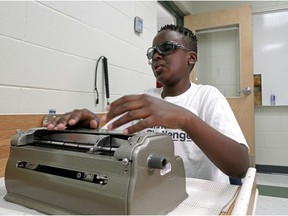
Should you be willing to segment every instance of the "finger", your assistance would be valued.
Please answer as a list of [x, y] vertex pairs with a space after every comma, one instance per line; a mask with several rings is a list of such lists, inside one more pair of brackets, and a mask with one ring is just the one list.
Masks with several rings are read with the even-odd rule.
[[136, 133], [145, 129], [148, 128], [152, 127], [152, 125], [154, 126], [151, 120], [153, 119], [149, 117], [148, 118], [141, 120], [135, 124], [131, 126], [130, 126], [123, 130], [123, 133], [126, 134], [131, 134]]
[[89, 110], [85, 109], [80, 109], [82, 110], [75, 109], [68, 117], [68, 119], [63, 118], [63, 122], [62, 123], [60, 119], [59, 122], [59, 126], [63, 124], [64, 126], [65, 122], [67, 122], [67, 126], [72, 127], [77, 127], [75, 126], [82, 127], [93, 128], [97, 128], [99, 124], [99, 117], [93, 113]]
[[140, 95], [126, 95], [114, 101], [109, 105], [106, 107], [110, 108], [109, 107], [113, 109], [116, 107], [117, 107], [122, 104], [130, 101], [138, 100]]
[[78, 124], [84, 127], [92, 128], [93, 129], [97, 129], [100, 125], [100, 121], [101, 121], [98, 115], [88, 110], [83, 110], [82, 117], [82, 119], [80, 119]]
[[100, 127], [100, 124], [101, 120], [97, 114], [93, 113], [94, 115], [94, 119], [91, 120], [89, 126], [90, 124], [90, 128], [96, 129]]
[[63, 130], [67, 128], [68, 124], [68, 122], [70, 118], [71, 113], [67, 113], [63, 115], [57, 120], [57, 121], [55, 125], [55, 128], [53, 129], [62, 130]]
[[92, 128], [94, 129], [98, 128], [98, 127], [100, 123], [100, 118], [95, 114], [90, 111], [91, 110], [85, 109], [79, 110], [75, 109], [71, 114], [68, 120], [68, 125], [66, 126], [75, 127], [77, 126], [82, 127]]
[[121, 115], [129, 111], [130, 111], [142, 108], [143, 107], [143, 103], [141, 99], [141, 96], [137, 95], [128, 96], [125, 96], [121, 98], [110, 104], [109, 108], [108, 106], [109, 111], [106, 116], [106, 121], [109, 121], [117, 116]]
[[55, 116], [57, 115], [53, 116], [52, 115], [50, 116], [45, 116], [42, 122], [42, 126], [47, 128], [48, 130], [52, 130], [56, 127], [58, 120], [60, 117]]
[[64, 123], [62, 124], [66, 123], [68, 127], [69, 126], [75, 126], [80, 120], [83, 116], [83, 112], [85, 111], [76, 109], [72, 111], [73, 112], [69, 114], [71, 115], [64, 116], [63, 119], [59, 120], [59, 124]]
[[91, 120], [89, 124], [90, 128], [95, 129], [97, 129], [100, 125], [99, 120], [98, 122], [95, 118], [94, 120]]
[[[47, 127], [48, 130], [56, 129], [59, 130], [63, 130], [67, 128], [65, 127], [69, 126], [68, 122], [72, 119], [76, 117], [75, 116], [79, 115], [79, 111], [77, 110], [72, 111], [74, 112], [69, 112], [57, 117], [51, 122], [50, 123]], [[72, 126], [73, 124], [73, 119], [72, 121]], [[77, 123], [77, 118], [76, 121]], [[77, 112], [78, 114], [76, 114]]]
[[136, 109], [138, 110], [134, 110], [126, 112], [126, 113], [113, 122], [109, 125], [108, 124], [108, 129], [113, 130], [111, 129], [115, 129], [123, 125], [132, 121], [147, 118], [149, 116], [149, 112], [145, 111], [145, 109]]
[[57, 120], [57, 116], [55, 115], [47, 114], [49, 115], [45, 115], [42, 120], [42, 126], [45, 127], [49, 125], [50, 124], [52, 124], [58, 121], [55, 120]]

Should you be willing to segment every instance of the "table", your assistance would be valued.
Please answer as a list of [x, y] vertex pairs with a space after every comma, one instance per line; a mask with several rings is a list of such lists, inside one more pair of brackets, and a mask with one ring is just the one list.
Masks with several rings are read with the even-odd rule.
[[[256, 168], [249, 168], [243, 182], [242, 186], [218, 183], [210, 181], [191, 178], [186, 178], [186, 189], [189, 197], [182, 202], [179, 206], [167, 215], [221, 215], [254, 215], [257, 201], [258, 193], [255, 180], [256, 172]], [[6, 193], [4, 178], [0, 178], [0, 215], [28, 215], [43, 215], [43, 213], [12, 203], [8, 202], [3, 199]]]

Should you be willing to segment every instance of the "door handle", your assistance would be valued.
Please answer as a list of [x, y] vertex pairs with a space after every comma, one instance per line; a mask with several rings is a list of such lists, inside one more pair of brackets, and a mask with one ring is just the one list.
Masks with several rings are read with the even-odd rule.
[[239, 93], [242, 93], [247, 96], [251, 94], [252, 91], [250, 87], [246, 87], [246, 88], [240, 90]]

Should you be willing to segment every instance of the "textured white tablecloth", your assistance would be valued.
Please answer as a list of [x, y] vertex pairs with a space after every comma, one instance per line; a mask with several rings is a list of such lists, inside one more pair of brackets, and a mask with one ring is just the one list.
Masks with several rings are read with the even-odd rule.
[[[203, 180], [197, 179], [187, 178], [187, 192], [190, 196], [185, 200], [175, 209], [168, 215], [219, 215], [222, 211], [226, 212], [227, 211], [239, 190], [239, 186], [224, 184]], [[20, 205], [8, 202], [3, 199], [6, 193], [4, 178], [0, 178], [0, 215], [23, 215], [27, 214], [32, 215], [39, 215], [44, 214], [31, 209], [27, 208]]]

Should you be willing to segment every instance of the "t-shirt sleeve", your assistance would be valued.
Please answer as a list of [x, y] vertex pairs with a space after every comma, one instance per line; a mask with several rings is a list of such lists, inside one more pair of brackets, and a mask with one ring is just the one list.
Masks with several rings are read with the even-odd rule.
[[210, 101], [207, 107], [205, 121], [211, 126], [220, 132], [234, 140], [245, 145], [249, 148], [246, 140], [238, 122], [227, 100], [224, 96], [220, 95], [219, 96], [215, 98]]

